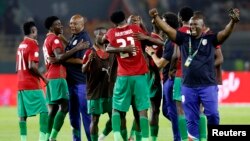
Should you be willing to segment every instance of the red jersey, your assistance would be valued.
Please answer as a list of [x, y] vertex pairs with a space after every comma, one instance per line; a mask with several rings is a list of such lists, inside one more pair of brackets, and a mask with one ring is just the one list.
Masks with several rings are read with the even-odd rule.
[[134, 34], [132, 33], [145, 33], [140, 27], [134, 24], [133, 24], [120, 28], [113, 28], [109, 29], [105, 36], [106, 36], [106, 38], [109, 42], [111, 46], [116, 48], [125, 47], [131, 45], [133, 45], [137, 47], [137, 52], [129, 53], [121, 53], [117, 54], [118, 68], [117, 75], [120, 76], [124, 76], [139, 75], [144, 74], [148, 72], [148, 69], [145, 58], [144, 58], [140, 41], [134, 39], [132, 35]]
[[18, 90], [30, 90], [41, 89], [41, 86], [39, 77], [34, 75], [33, 74], [29, 69], [28, 67], [29, 61], [39, 62], [39, 49], [37, 41], [33, 39], [26, 37], [25, 37], [23, 41], [20, 44], [17, 50], [16, 58], [17, 66], [18, 85]]
[[[177, 64], [176, 77], [182, 77], [181, 64], [181, 57], [179, 57], [177, 61], [178, 61]], [[190, 27], [188, 26], [183, 26], [179, 28], [178, 31], [185, 33], [190, 34]]]
[[54, 64], [50, 63], [49, 59], [47, 58], [51, 57], [55, 57], [54, 51], [57, 47], [58, 48], [62, 51], [60, 52], [64, 52], [64, 49], [60, 39], [55, 34], [51, 33], [52, 34], [47, 34], [47, 36], [44, 43], [43, 47], [43, 51], [45, 63], [47, 71], [46, 76], [48, 79], [65, 78], [66, 78], [66, 69], [63, 65], [58, 63]]

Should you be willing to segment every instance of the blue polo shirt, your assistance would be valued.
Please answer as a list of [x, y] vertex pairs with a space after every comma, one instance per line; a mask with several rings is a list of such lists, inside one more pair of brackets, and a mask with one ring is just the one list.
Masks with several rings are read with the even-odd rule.
[[[65, 65], [67, 72], [67, 76], [66, 78], [68, 83], [72, 84], [85, 84], [86, 82], [86, 78], [85, 74], [82, 73], [82, 66], [81, 64], [77, 64], [65, 63]], [[93, 45], [89, 35], [86, 31], [83, 30], [83, 31], [79, 33], [72, 36], [67, 46], [66, 45], [65, 51], [67, 51], [75, 47], [81, 40], [85, 41], [89, 41], [90, 45], [88, 46], [92, 47]], [[85, 50], [81, 50], [77, 52], [72, 55], [73, 58], [77, 58], [82, 59], [85, 53], [86, 49]]]
[[163, 68], [163, 83], [169, 78], [168, 74], [169, 72], [171, 61], [172, 56], [174, 51], [174, 43], [172, 41], [168, 40], [167, 40], [164, 45], [163, 55], [162, 57], [170, 62]]
[[[183, 85], [187, 86], [188, 87], [193, 87], [208, 86], [217, 85], [216, 81], [214, 65], [215, 57], [215, 47], [218, 45], [217, 34], [208, 34], [204, 35], [197, 39], [193, 38], [191, 35], [183, 33], [178, 31], [177, 34], [176, 38], [176, 42], [180, 47], [181, 51], [182, 63], [183, 81]], [[198, 52], [194, 57], [189, 67], [184, 66], [185, 62], [188, 57], [189, 53], [189, 39], [191, 39], [191, 54], [193, 54], [197, 49], [200, 43], [200, 46], [198, 50]]]

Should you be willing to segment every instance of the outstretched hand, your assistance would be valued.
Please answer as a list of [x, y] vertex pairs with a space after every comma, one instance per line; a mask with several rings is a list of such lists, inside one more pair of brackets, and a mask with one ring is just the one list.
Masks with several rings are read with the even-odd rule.
[[153, 18], [158, 15], [158, 12], [156, 8], [151, 9], [149, 11], [149, 15]]
[[153, 47], [147, 46], [145, 49], [146, 53], [151, 56], [152, 53], [156, 51], [152, 48]]
[[240, 21], [240, 13], [239, 9], [235, 8], [231, 8], [229, 11], [229, 15], [230, 17], [233, 21], [234, 22], [236, 23]]
[[145, 40], [149, 37], [145, 35], [146, 34], [140, 33], [134, 33], [133, 35], [134, 39], [139, 40]]

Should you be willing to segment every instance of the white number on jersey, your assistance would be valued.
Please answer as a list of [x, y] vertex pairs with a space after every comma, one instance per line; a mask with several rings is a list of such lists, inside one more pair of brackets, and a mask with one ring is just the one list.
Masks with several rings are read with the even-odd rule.
[[18, 50], [17, 54], [18, 56], [18, 60], [17, 64], [18, 62], [17, 67], [18, 65], [17, 69], [20, 70], [26, 70], [26, 66], [23, 55], [23, 50]]
[[[121, 38], [122, 39], [117, 39], [117, 43], [121, 43], [120, 47], [125, 47], [129, 45], [135, 46], [135, 42], [133, 37], [127, 37], [126, 40]], [[129, 57], [129, 53], [120, 53], [120, 57], [122, 58], [126, 58]], [[136, 52], [133, 52], [133, 56], [136, 56]]]
[[43, 52], [45, 64], [46, 66], [50, 61], [49, 60], [49, 56], [48, 51], [46, 46], [44, 44], [43, 48]]

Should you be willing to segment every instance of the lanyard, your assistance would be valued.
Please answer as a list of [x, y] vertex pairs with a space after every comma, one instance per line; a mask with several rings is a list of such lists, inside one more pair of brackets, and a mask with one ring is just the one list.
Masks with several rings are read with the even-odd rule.
[[197, 54], [200, 47], [201, 43], [203, 39], [204, 38], [201, 38], [197, 49], [192, 55], [192, 48], [191, 41], [191, 37], [189, 37], [189, 56], [193, 58], [194, 58], [196, 54]]

